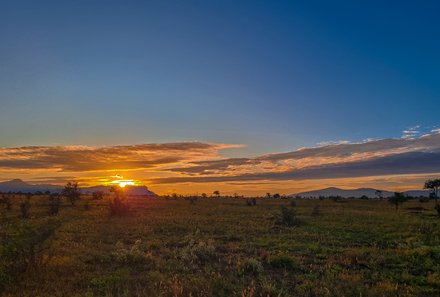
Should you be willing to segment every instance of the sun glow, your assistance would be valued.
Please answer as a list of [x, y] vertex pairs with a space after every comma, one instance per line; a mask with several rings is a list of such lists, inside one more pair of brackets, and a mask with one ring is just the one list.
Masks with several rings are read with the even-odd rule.
[[123, 188], [127, 186], [128, 185], [135, 185], [135, 182], [132, 180], [116, 180], [110, 183], [114, 184], [119, 185], [119, 187]]

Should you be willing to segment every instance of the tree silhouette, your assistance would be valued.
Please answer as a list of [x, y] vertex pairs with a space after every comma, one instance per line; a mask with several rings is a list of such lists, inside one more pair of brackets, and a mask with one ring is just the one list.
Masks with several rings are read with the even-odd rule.
[[395, 192], [394, 195], [389, 198], [389, 202], [395, 206], [397, 212], [399, 205], [408, 200], [408, 199], [403, 193]]
[[220, 192], [217, 190], [213, 192], [213, 195], [217, 196], [217, 198], [220, 198]]
[[68, 182], [62, 191], [62, 195], [66, 197], [70, 202], [72, 206], [75, 204], [76, 200], [79, 200], [80, 198], [80, 193], [81, 195], [80, 189], [78, 185], [78, 182], [72, 181], [73, 182]]
[[380, 190], [376, 190], [375, 193], [375, 194], [381, 201], [383, 198], [383, 192]]
[[439, 186], [440, 188], [440, 179], [434, 179], [430, 180], [427, 180], [424, 185], [425, 190], [426, 189], [429, 189], [433, 191], [435, 202], [436, 207], [438, 204], [438, 195], [437, 197]]

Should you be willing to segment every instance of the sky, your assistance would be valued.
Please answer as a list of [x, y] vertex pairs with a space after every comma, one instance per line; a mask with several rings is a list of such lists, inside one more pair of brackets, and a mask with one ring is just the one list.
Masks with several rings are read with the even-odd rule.
[[440, 94], [440, 5], [438, 1], [100, 1], [18, 1], [0, 1], [0, 181], [19, 177], [27, 181], [62, 183], [69, 179], [77, 179], [85, 185], [107, 182], [117, 175], [143, 183], [159, 193], [181, 192], [185, 193], [208, 192], [221, 188], [226, 193], [238, 192], [249, 194], [272, 192], [291, 193], [328, 186], [352, 187], [367, 186], [396, 190], [421, 187], [424, 179], [435, 176], [440, 170], [439, 108]]

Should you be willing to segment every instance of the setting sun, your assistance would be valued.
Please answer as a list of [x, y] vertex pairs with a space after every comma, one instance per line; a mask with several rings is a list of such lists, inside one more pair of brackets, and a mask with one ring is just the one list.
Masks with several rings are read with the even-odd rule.
[[119, 187], [123, 188], [127, 186], [128, 185], [135, 185], [134, 181], [132, 180], [116, 180], [112, 182], [112, 184], [116, 184], [120, 186]]

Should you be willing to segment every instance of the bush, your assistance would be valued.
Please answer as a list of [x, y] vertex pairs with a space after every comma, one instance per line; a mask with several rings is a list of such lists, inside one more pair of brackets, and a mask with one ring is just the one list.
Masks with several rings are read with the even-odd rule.
[[276, 223], [280, 225], [284, 225], [289, 227], [296, 226], [301, 224], [301, 222], [297, 217], [295, 210], [291, 208], [287, 208], [286, 206], [281, 206], [281, 212], [278, 218], [277, 219]]
[[241, 264], [239, 268], [239, 272], [242, 274], [244, 274], [256, 276], [260, 275], [263, 271], [264, 270], [263, 266], [261, 262], [253, 258], [249, 258], [249, 259], [244, 260]]
[[31, 206], [29, 197], [25, 198], [27, 199], [21, 201], [20, 206], [21, 219], [22, 218], [29, 218], [30, 215], [29, 212]]
[[102, 191], [96, 191], [92, 193], [92, 199], [95, 200], [102, 200], [104, 196], [104, 192]]
[[440, 216], [440, 205], [436, 205], [435, 208], [435, 209], [437, 212], [438, 216]]
[[314, 207], [312, 211], [312, 214], [310, 215], [314, 216], [318, 216], [322, 213], [321, 212], [319, 205], [318, 205], [314, 206]]
[[6, 210], [11, 210], [12, 206], [12, 203], [8, 195], [3, 194], [1, 199], [0, 200], [0, 204], [3, 204]]
[[257, 202], [257, 199], [255, 198], [248, 198], [244, 201], [246, 201], [246, 205], [249, 206], [256, 206]]
[[137, 239], [131, 247], [128, 248], [124, 246], [124, 244], [120, 241], [116, 243], [116, 251], [111, 254], [115, 259], [117, 261], [121, 263], [129, 264], [138, 263], [142, 263], [151, 260], [152, 258], [151, 254], [146, 252], [142, 248], [142, 243], [141, 239]]
[[50, 215], [54, 215], [58, 214], [60, 206], [60, 197], [58, 194], [54, 193], [49, 195], [49, 213]]
[[73, 207], [75, 203], [75, 202], [80, 199], [80, 196], [81, 192], [77, 182], [68, 182], [62, 191], [62, 195], [66, 197], [70, 202]]
[[113, 216], [121, 216], [127, 214], [129, 210], [129, 206], [124, 201], [124, 199], [118, 196], [111, 198], [109, 205], [110, 215]]
[[296, 261], [291, 257], [287, 255], [281, 254], [283, 255], [272, 256], [269, 260], [269, 264], [274, 268], [279, 268], [291, 271], [295, 271], [300, 270], [300, 268]]
[[297, 205], [296, 201], [293, 199], [291, 199], [289, 204], [290, 204], [291, 207], [296, 207]]
[[182, 258], [190, 262], [199, 262], [204, 263], [209, 261], [215, 258], [216, 249], [214, 245], [212, 240], [205, 241], [196, 239], [198, 232], [194, 234], [190, 234], [186, 239], [185, 246], [181, 252]]
[[395, 210], [397, 211], [400, 204], [401, 204], [408, 200], [408, 199], [403, 193], [395, 192], [393, 196], [389, 197], [388, 200], [391, 204], [395, 206]]

